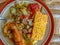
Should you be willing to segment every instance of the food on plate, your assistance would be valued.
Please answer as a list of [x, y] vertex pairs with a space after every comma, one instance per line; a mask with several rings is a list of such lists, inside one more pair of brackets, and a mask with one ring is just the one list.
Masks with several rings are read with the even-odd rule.
[[[15, 5], [10, 7], [9, 12], [9, 14], [7, 14], [8, 16], [7, 15], [8, 19], [5, 23], [3, 32], [4, 36], [9, 38], [9, 40], [10, 40], [16, 45], [32, 45], [37, 41], [42, 40], [46, 31], [46, 27], [48, 19], [48, 15], [44, 14], [40, 12], [40, 5], [36, 3], [34, 3], [22, 2], [24, 3], [16, 4]], [[12, 39], [14, 40], [11, 40]]]
[[40, 13], [42, 12], [37, 11], [35, 15], [34, 24], [32, 34], [32, 38], [34, 43], [35, 43], [39, 40], [42, 40], [46, 31], [46, 27], [48, 19], [48, 16], [44, 14]]
[[[17, 31], [19, 30], [17, 24], [13, 23], [9, 23], [5, 25], [7, 26], [4, 27], [4, 33], [6, 36], [11, 36], [13, 39], [15, 43], [15, 45], [25, 45], [25, 42], [22, 36], [22, 31], [20, 30], [21, 31]], [[9, 35], [12, 33], [13, 36]], [[9, 31], [10, 31], [10, 32], [9, 33]], [[8, 35], [7, 34], [8, 32]], [[10, 38], [11, 37], [9, 37], [9, 38]]]

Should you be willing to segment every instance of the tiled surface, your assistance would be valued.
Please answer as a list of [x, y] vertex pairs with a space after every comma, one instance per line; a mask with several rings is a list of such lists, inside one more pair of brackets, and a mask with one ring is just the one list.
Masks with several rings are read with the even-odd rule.
[[53, 42], [49, 43], [49, 45], [60, 45], [60, 44], [56, 42]]
[[[52, 4], [50, 4], [50, 6], [48, 5], [51, 10], [52, 13], [53, 13], [53, 16], [54, 16], [54, 22], [55, 22], [55, 29], [54, 29], [54, 34], [51, 40], [51, 42], [49, 43], [49, 45], [60, 45], [60, 6], [59, 5], [60, 3], [52, 3]], [[58, 1], [57, 0], [56, 1], [54, 0], [54, 2], [56, 2], [57, 1], [57, 2], [59, 2], [59, 0]], [[54, 4], [52, 5], [52, 4]]]

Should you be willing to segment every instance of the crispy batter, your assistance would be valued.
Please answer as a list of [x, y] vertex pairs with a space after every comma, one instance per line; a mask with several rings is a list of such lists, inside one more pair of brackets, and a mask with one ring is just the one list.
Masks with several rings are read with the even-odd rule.
[[12, 29], [12, 31], [13, 37], [15, 41], [15, 44], [18, 45], [25, 45], [25, 41], [22, 36], [22, 31], [20, 30], [19, 32], [16, 26], [12, 26], [13, 31]]
[[[18, 24], [14, 23], [7, 23], [4, 28], [4, 35], [5, 33], [7, 37], [8, 31], [11, 31], [11, 32], [13, 36], [12, 37], [15, 43], [15, 45], [25, 45], [25, 40], [23, 38], [21, 29], [19, 32], [18, 29]], [[10, 29], [11, 30], [9, 30], [9, 29]]]
[[39, 40], [42, 40], [44, 36], [46, 29], [46, 28], [48, 17], [47, 15], [40, 13], [40, 11], [38, 11], [37, 13], [36, 11], [35, 17], [33, 29], [32, 36], [32, 40], [33, 38], [34, 43]]

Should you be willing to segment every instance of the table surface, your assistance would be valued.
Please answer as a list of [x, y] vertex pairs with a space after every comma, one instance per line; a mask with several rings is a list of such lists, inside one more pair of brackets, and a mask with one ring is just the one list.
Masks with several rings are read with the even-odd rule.
[[[2, 41], [1, 40], [0, 38], [0, 45], [4, 45]], [[54, 44], [58, 45], [60, 44], [54, 43], [55, 44], [51, 43], [48, 45], [56, 45]], [[3, 2], [1, 5], [0, 3], [0, 7], [4, 4]]]

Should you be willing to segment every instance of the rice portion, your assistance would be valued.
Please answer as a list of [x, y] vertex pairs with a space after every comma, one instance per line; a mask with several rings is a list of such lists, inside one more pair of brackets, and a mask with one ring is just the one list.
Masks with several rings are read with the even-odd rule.
[[38, 41], [38, 40], [42, 40], [46, 31], [46, 27], [48, 19], [48, 16], [39, 12], [36, 12], [34, 22], [33, 30], [32, 35], [32, 39], [34, 43]]

